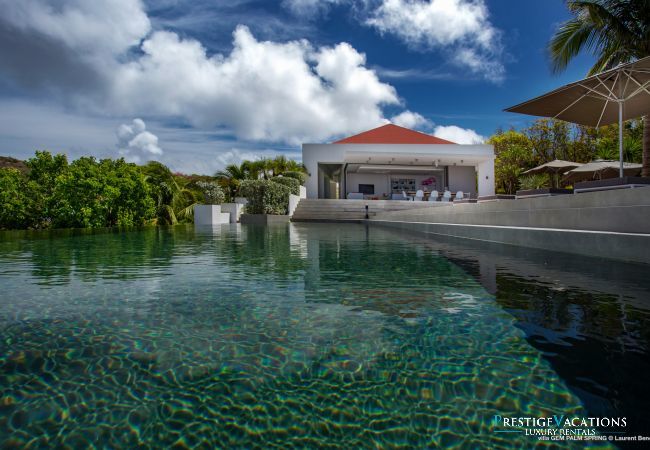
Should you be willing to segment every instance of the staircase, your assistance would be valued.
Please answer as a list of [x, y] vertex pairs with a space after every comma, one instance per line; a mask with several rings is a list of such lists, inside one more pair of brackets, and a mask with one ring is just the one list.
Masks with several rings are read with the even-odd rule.
[[311, 221], [318, 222], [358, 222], [364, 220], [366, 213], [365, 206], [368, 205], [368, 214], [369, 218], [373, 218], [377, 213], [391, 211], [409, 210], [419, 208], [433, 207], [435, 206], [427, 202], [419, 202], [388, 200], [354, 200], [332, 199], [301, 199], [291, 219], [294, 222], [307, 222]]

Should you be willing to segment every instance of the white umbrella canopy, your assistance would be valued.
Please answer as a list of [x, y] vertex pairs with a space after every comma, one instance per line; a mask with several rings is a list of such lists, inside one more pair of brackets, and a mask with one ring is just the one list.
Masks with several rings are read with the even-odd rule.
[[534, 168], [528, 170], [523, 173], [526, 174], [540, 174], [544, 173], [551, 174], [564, 173], [569, 170], [582, 166], [582, 163], [579, 163], [555, 159], [555, 160], [548, 162]]
[[553, 118], [584, 125], [598, 127], [619, 122], [619, 175], [623, 177], [623, 121], [629, 119], [643, 116], [650, 113], [650, 57], [646, 57], [630, 63], [625, 64], [573, 83], [568, 84], [538, 97], [506, 109], [506, 111]]
[[583, 164], [579, 163], [555, 159], [554, 160], [528, 170], [523, 173], [526, 174], [548, 174], [552, 176], [552, 181], [553, 187], [560, 188], [560, 174], [580, 166]]
[[[587, 180], [613, 178], [619, 175], [620, 167], [619, 161], [603, 160], [598, 160], [584, 164], [565, 173], [564, 182], [570, 183]], [[622, 170], [624, 175], [629, 176], [636, 176], [641, 170], [642, 164], [629, 163], [625, 162]]]

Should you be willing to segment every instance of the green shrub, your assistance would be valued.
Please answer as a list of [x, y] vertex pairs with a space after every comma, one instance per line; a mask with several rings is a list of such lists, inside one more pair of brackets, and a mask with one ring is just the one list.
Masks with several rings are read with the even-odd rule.
[[247, 198], [246, 213], [251, 214], [263, 214], [282, 215], [287, 213], [289, 198], [291, 192], [290, 188], [279, 183], [268, 180], [245, 180], [241, 182], [240, 193]]
[[204, 203], [208, 205], [217, 205], [222, 204], [225, 200], [225, 195], [223, 191], [219, 185], [213, 182], [198, 181], [196, 184], [203, 194], [204, 198]]
[[288, 171], [282, 173], [282, 176], [286, 178], [292, 178], [298, 180], [300, 185], [305, 185], [307, 179], [307, 175], [305, 173], [296, 171]]
[[56, 178], [51, 200], [52, 226], [57, 227], [83, 227], [94, 228], [98, 227], [142, 225], [155, 214], [155, 205], [150, 195], [150, 188], [140, 170], [135, 164], [127, 163], [122, 159], [114, 160], [105, 159], [98, 161], [93, 157], [81, 157], [69, 165], [66, 171]]
[[532, 175], [523, 176], [519, 178], [520, 185], [521, 190], [528, 190], [539, 189], [550, 186], [549, 176], [545, 174], [530, 174]]
[[300, 194], [300, 181], [294, 178], [287, 177], [281, 176], [271, 178], [271, 181], [287, 186], [291, 190], [291, 194], [298, 195]]
[[31, 212], [32, 208], [30, 196], [26, 193], [26, 189], [28, 182], [24, 174], [17, 169], [13, 168], [0, 168], [0, 229], [5, 229], [26, 228], [31, 226]]

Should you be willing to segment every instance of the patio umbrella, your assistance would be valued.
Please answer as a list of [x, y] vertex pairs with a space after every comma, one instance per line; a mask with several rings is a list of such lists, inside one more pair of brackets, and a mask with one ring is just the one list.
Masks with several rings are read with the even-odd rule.
[[[564, 179], [567, 182], [575, 182], [585, 180], [599, 179], [616, 177], [617, 174], [621, 169], [618, 161], [597, 160], [580, 166], [567, 172]], [[641, 164], [628, 163], [623, 163], [623, 174], [629, 176], [634, 176], [641, 170], [642, 166]]]
[[506, 109], [505, 111], [555, 118], [583, 125], [598, 127], [619, 121], [619, 176], [623, 177], [623, 120], [639, 117], [650, 113], [650, 57], [646, 57], [634, 62], [622, 65], [576, 82], [571, 83], [536, 98]]
[[567, 172], [567, 171], [581, 166], [583, 164], [579, 163], [573, 162], [555, 159], [555, 160], [548, 162], [534, 168], [528, 170], [523, 173], [526, 174], [548, 174], [553, 176], [555, 187], [559, 187], [559, 174]]

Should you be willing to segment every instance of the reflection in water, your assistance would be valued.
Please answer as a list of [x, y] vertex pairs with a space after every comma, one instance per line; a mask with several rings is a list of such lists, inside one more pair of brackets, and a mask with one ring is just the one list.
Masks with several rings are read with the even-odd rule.
[[592, 416], [614, 416], [627, 417], [629, 436], [650, 431], [650, 419], [645, 412], [650, 401], [650, 393], [641, 374], [650, 373], [650, 270], [646, 264], [625, 263], [575, 255], [443, 237], [428, 238], [414, 237], [416, 241], [430, 249], [439, 252], [472, 275], [495, 296], [497, 303], [516, 318], [516, 326], [525, 331], [528, 341], [542, 352], [573, 393], [579, 397]]
[[[587, 414], [582, 405], [593, 408], [584, 393], [603, 399], [590, 386], [608, 381], [585, 375], [583, 392], [557, 358], [585, 340], [585, 330], [595, 323], [592, 336], [629, 346], [633, 340], [641, 357], [647, 354], [644, 336], [632, 330], [629, 319], [646, 320], [636, 297], [627, 304], [626, 328], [620, 328], [605, 299], [591, 310], [588, 295], [567, 285], [562, 291], [516, 272], [505, 275], [499, 262], [491, 263], [489, 251], [415, 238], [406, 240], [388, 230], [358, 226], [311, 225], [262, 227], [229, 225], [212, 229], [154, 228], [124, 232], [0, 234], [0, 280], [4, 293], [0, 301], [0, 446], [88, 446], [91, 442], [109, 447], [164, 446], [248, 447], [405, 447], [520, 448], [530, 443], [525, 437], [494, 434], [490, 421], [493, 415]], [[611, 415], [617, 406], [604, 402], [603, 414]], [[552, 291], [566, 295], [566, 301], [555, 300]], [[607, 335], [597, 328], [607, 321]], [[645, 289], [637, 283], [632, 292]]]

